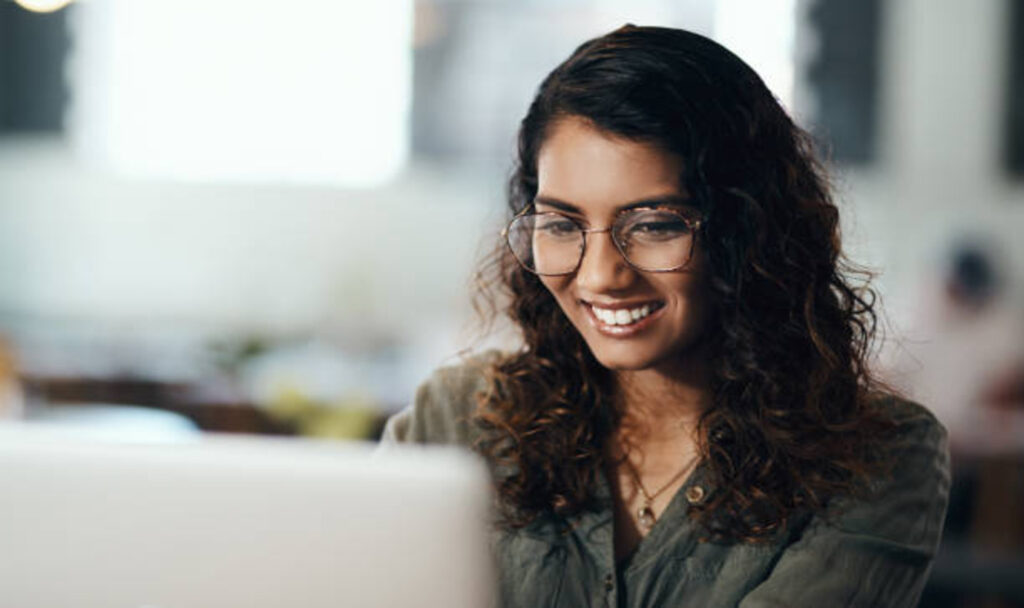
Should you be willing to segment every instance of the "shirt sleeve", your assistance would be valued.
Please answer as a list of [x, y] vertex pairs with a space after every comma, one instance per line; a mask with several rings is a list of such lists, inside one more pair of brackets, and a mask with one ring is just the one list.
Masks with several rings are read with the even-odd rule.
[[950, 468], [947, 433], [931, 414], [916, 405], [916, 413], [901, 423], [891, 474], [881, 480], [873, 500], [840, 503], [835, 518], [817, 517], [811, 520], [801, 537], [784, 551], [768, 577], [740, 602], [739, 608], [818, 608], [823, 606], [854, 608], [914, 608], [919, 600], [940, 539], [950, 489]]
[[490, 352], [467, 359], [463, 364], [440, 368], [418, 387], [413, 400], [408, 406], [387, 420], [381, 438], [381, 450], [400, 443], [429, 443], [471, 446], [475, 438], [474, 429], [470, 419], [476, 407], [478, 394], [486, 388], [485, 368], [497, 354]]

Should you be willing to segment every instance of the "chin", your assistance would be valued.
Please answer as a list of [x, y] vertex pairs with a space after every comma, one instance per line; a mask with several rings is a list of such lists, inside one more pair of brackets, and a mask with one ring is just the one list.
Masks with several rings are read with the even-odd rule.
[[595, 344], [588, 342], [588, 347], [595, 358], [603, 367], [613, 371], [639, 371], [659, 367], [668, 360], [674, 358], [671, 354], [661, 353], [645, 352], [646, 349], [640, 349], [633, 345], [626, 344], [614, 345]]
[[702, 339], [703, 332], [695, 336], [688, 332], [671, 342], [657, 341], [653, 344], [629, 340], [621, 342], [601, 336], [588, 336], [584, 334], [584, 340], [596, 360], [604, 367], [612, 371], [638, 371], [658, 369], [667, 370], [676, 368], [689, 360], [693, 361], [708, 356], [705, 350], [706, 340]]

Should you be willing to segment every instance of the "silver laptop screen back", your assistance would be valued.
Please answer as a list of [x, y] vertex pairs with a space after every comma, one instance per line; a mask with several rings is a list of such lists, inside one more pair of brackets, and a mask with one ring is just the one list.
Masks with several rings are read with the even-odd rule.
[[467, 454], [421, 448], [389, 450], [387, 454], [373, 454], [369, 447], [293, 440], [217, 438], [164, 445], [129, 445], [34, 431], [12, 425], [0, 428], [0, 580], [5, 605], [24, 607], [187, 608], [206, 606], [285, 607], [336, 607], [434, 606], [474, 608], [488, 604], [492, 572], [486, 544], [487, 484], [484, 468]]

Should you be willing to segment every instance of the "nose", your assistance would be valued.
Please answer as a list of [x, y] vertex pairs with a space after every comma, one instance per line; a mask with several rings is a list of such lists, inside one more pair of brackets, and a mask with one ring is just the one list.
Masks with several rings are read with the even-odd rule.
[[576, 274], [576, 284], [584, 291], [590, 293], [602, 293], [619, 291], [628, 288], [635, 279], [635, 271], [626, 261], [616, 246], [607, 230], [589, 232], [586, 237], [584, 254]]

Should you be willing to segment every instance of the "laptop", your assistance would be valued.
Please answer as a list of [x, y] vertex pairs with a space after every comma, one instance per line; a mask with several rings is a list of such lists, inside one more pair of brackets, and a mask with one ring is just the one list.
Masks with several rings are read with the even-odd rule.
[[469, 454], [442, 448], [404, 447], [377, 454], [370, 445], [292, 439], [218, 436], [137, 444], [37, 427], [27, 423], [0, 424], [0, 594], [4, 606], [60, 608], [339, 607], [416, 607], [477, 608], [491, 604], [493, 569], [487, 543], [489, 496], [486, 469]]

